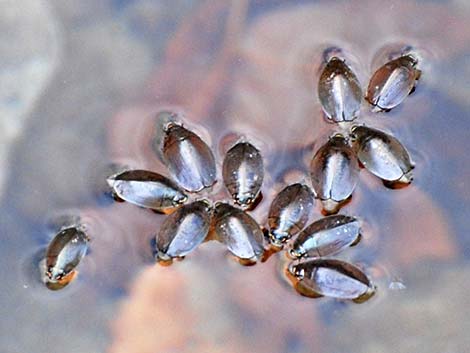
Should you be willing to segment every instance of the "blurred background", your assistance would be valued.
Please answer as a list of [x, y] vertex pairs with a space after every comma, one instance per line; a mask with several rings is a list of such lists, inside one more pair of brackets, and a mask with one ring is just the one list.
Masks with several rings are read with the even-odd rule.
[[[0, 0], [0, 281], [0, 351], [7, 353], [39, 353], [264, 352], [463, 353], [470, 347], [469, 329], [470, 223], [470, 159], [468, 149], [470, 74], [470, 3], [466, 1], [378, 1], [172, 0], [110, 0], [92, 1]], [[395, 43], [410, 45], [420, 54], [422, 74], [416, 92], [390, 113], [373, 114], [365, 103], [358, 121], [391, 132], [409, 149], [416, 164], [415, 181], [407, 189], [389, 190], [363, 170], [353, 200], [341, 212], [360, 217], [364, 223], [363, 241], [340, 257], [359, 265], [377, 286], [377, 294], [364, 304], [300, 297], [283, 277], [284, 255], [280, 253], [253, 267], [239, 266], [216, 242], [205, 243], [187, 258], [166, 268], [153, 264], [150, 242], [164, 217], [126, 204], [114, 204], [103, 195], [110, 162], [167, 173], [150, 147], [157, 111], [169, 108], [184, 112], [189, 126], [193, 126], [211, 145], [221, 166], [224, 139], [234, 133], [252, 137], [262, 146], [266, 167], [264, 199], [253, 215], [263, 225], [271, 199], [288, 181], [308, 181], [308, 165], [314, 151], [336, 127], [323, 120], [316, 90], [322, 50], [333, 45], [344, 48], [364, 89], [374, 69], [377, 53]], [[48, 291], [40, 281], [36, 264], [53, 234], [47, 224], [59, 214], [79, 215], [91, 233], [90, 251], [81, 263], [76, 280], [61, 291]], [[318, 205], [311, 220], [322, 217]]]

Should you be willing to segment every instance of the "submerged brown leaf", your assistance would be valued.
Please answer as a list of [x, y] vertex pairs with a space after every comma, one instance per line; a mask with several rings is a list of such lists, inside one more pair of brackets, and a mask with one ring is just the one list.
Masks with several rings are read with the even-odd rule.
[[412, 185], [403, 193], [394, 193], [392, 201], [394, 206], [391, 213], [391, 220], [390, 239], [382, 241], [387, 242], [387, 256], [390, 262], [408, 266], [423, 261], [449, 260], [457, 258], [459, 251], [457, 243], [452, 233], [445, 210], [440, 207], [423, 191]]

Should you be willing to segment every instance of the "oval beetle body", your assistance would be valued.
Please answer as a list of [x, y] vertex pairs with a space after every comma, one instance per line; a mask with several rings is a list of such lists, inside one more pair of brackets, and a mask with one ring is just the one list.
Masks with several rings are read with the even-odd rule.
[[409, 184], [413, 179], [412, 171], [414, 168], [414, 163], [412, 162], [408, 152], [402, 144], [393, 136], [379, 130], [366, 127], [367, 126], [356, 126], [352, 128], [351, 135], [353, 136], [356, 153], [359, 160], [364, 167], [370, 172], [383, 180], [384, 184], [387, 186], [393, 187], [398, 184]]
[[64, 279], [73, 273], [80, 262], [87, 252], [89, 238], [82, 230], [77, 227], [69, 227], [61, 230], [53, 239], [50, 243], [46, 251], [46, 276], [49, 281], [54, 282], [58, 282]]
[[313, 209], [314, 203], [314, 199], [313, 194], [309, 187], [299, 183], [294, 183], [282, 189], [272, 202], [270, 208], [268, 217], [269, 233], [269, 238], [272, 245], [276, 247], [280, 247], [292, 237], [303, 229]]
[[417, 60], [410, 55], [405, 55], [388, 62], [378, 69], [372, 76], [369, 83], [365, 99], [374, 107], [376, 111], [389, 111], [401, 103], [414, 89], [421, 72], [416, 68], [417, 64]]
[[311, 161], [310, 169], [312, 184], [314, 190], [317, 198], [321, 200], [324, 210], [327, 214], [336, 213], [344, 202], [351, 196], [358, 182], [359, 168], [358, 161], [352, 149], [345, 138], [342, 135], [338, 134], [329, 139], [329, 141], [318, 150]]
[[263, 160], [261, 154], [258, 149], [248, 142], [239, 142], [227, 151], [223, 163], [223, 176], [224, 184], [235, 202], [240, 205], [246, 207], [250, 205], [255, 201], [259, 194], [264, 177], [264, 173]]
[[142, 207], [151, 209], [162, 212], [169, 211], [179, 206], [187, 200], [187, 196], [177, 185], [167, 178], [157, 173], [144, 170], [129, 170], [117, 175], [112, 176], [108, 178], [108, 183], [112, 188], [113, 192], [117, 198]]
[[314, 222], [302, 231], [295, 240], [289, 253], [293, 258], [310, 257], [322, 257], [332, 255], [340, 252], [346, 248], [358, 242], [360, 235], [360, 225], [358, 220], [353, 217], [342, 215], [335, 215], [322, 218]]
[[165, 133], [163, 145], [163, 153], [164, 161], [172, 176], [182, 188], [190, 192], [198, 192], [205, 188], [211, 187], [216, 181], [216, 168], [214, 156], [208, 145], [197, 135], [180, 125], [170, 123], [165, 129]]
[[361, 105], [362, 95], [360, 84], [356, 76], [345, 62], [341, 59], [337, 57], [332, 57], [326, 65], [320, 76], [318, 87], [318, 96], [323, 109], [328, 119], [337, 122], [351, 121], [355, 119], [359, 113]]
[[259, 225], [252, 217], [242, 210], [225, 203], [220, 203], [215, 206], [213, 226], [216, 237], [221, 243], [225, 244], [228, 250], [245, 264], [251, 264], [260, 259], [264, 252], [264, 235]]
[[174, 258], [183, 257], [195, 249], [200, 244], [204, 241], [209, 231], [210, 223], [210, 206], [207, 200], [201, 200], [186, 205], [180, 208], [166, 218], [156, 236], [156, 256], [159, 261], [170, 261]]
[[289, 273], [293, 278], [295, 289], [302, 295], [314, 298], [324, 296], [339, 299], [346, 299], [361, 302], [370, 298], [375, 292], [375, 288], [371, 283], [367, 276], [357, 267], [343, 261], [331, 259], [319, 259], [317, 260], [311, 260], [293, 264], [288, 269]]

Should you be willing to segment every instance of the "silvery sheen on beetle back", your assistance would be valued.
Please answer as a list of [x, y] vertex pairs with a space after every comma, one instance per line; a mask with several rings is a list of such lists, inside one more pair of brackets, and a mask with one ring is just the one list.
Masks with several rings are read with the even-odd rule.
[[351, 196], [358, 182], [359, 166], [356, 156], [343, 135], [337, 134], [328, 140], [315, 154], [310, 165], [310, 173], [313, 187], [316, 197], [321, 200], [324, 210], [327, 214], [336, 213], [344, 202]]
[[268, 217], [269, 235], [269, 240], [273, 246], [280, 247], [293, 236], [302, 230], [307, 222], [309, 217], [312, 212], [314, 204], [314, 197], [312, 191], [307, 185], [296, 183], [287, 186], [279, 192], [272, 202], [269, 211]]

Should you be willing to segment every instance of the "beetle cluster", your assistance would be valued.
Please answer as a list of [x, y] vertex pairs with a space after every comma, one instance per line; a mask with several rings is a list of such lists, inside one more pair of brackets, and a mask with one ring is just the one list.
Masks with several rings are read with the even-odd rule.
[[[336, 213], [339, 209], [351, 196], [357, 183], [360, 169], [359, 163], [370, 172], [381, 179], [386, 187], [395, 188], [409, 184], [413, 180], [412, 172], [414, 165], [407, 150], [394, 136], [376, 129], [350, 123], [358, 117], [362, 100], [362, 91], [357, 77], [342, 56], [341, 50], [335, 48], [325, 51], [326, 62], [318, 83], [318, 94], [325, 116], [329, 121], [346, 126], [349, 131], [333, 135], [327, 143], [318, 149], [311, 163], [310, 169], [314, 188], [323, 205], [325, 214]], [[375, 71], [370, 80], [365, 97], [374, 112], [391, 110], [402, 102], [414, 89], [421, 72], [417, 67], [417, 60], [408, 49], [391, 55], [391, 59]], [[332, 52], [336, 55], [328, 58]]]
[[[234, 203], [209, 201], [196, 195], [205, 189], [210, 190], [216, 182], [217, 173], [214, 155], [209, 147], [200, 136], [184, 127], [180, 117], [176, 114], [164, 111], [157, 114], [157, 129], [155, 133], [154, 150], [166, 167], [171, 177], [167, 177], [149, 170], [129, 169], [123, 166], [116, 167], [119, 171], [107, 177], [107, 183], [115, 200], [119, 202], [127, 202], [143, 208], [168, 215], [155, 236], [154, 251], [156, 261], [169, 265], [174, 259], [181, 259], [206, 240], [215, 239], [222, 243], [243, 264], [254, 264], [264, 255], [265, 245], [263, 230], [248, 212], [255, 208], [262, 196], [260, 192], [264, 177], [263, 159], [259, 150], [252, 144], [243, 140], [236, 142], [226, 153], [223, 162], [222, 171], [224, 184]], [[89, 239], [79, 219], [68, 218], [56, 227], [58, 231], [46, 251], [46, 262], [44, 270], [44, 281], [50, 289], [59, 289], [64, 287], [75, 277], [77, 266], [86, 253]]]
[[[350, 199], [357, 184], [361, 165], [374, 175], [380, 178], [387, 187], [394, 188], [409, 184], [412, 180], [412, 171], [414, 165], [405, 147], [394, 137], [382, 131], [365, 126], [351, 124], [359, 115], [363, 95], [359, 81], [353, 71], [347, 64], [339, 48], [331, 48], [324, 52], [325, 63], [318, 82], [318, 96], [327, 120], [350, 130], [347, 134], [337, 133], [330, 137], [328, 141], [316, 151], [310, 165], [311, 179], [316, 198], [320, 200], [325, 214], [334, 214]], [[305, 261], [289, 265], [289, 273], [293, 276], [295, 288], [303, 295], [314, 296], [323, 295], [359, 301], [369, 298], [374, 292], [369, 280], [361, 271], [352, 265], [339, 260], [322, 258], [338, 252], [359, 241], [359, 228], [355, 219], [347, 216], [328, 216], [314, 223], [303, 231], [298, 237], [289, 253], [293, 257], [300, 258], [304, 255], [318, 257], [323, 259]], [[417, 60], [408, 48], [389, 58], [387, 62], [377, 69], [370, 79], [365, 99], [372, 107], [373, 112], [388, 111], [400, 104], [414, 89], [421, 72], [417, 68]]]
[[226, 202], [216, 202], [212, 205], [208, 199], [196, 199], [186, 204], [192, 194], [196, 195], [204, 189], [210, 189], [216, 182], [216, 164], [214, 156], [208, 145], [195, 133], [184, 127], [177, 114], [162, 112], [156, 116], [162, 131], [157, 131], [154, 148], [176, 183], [161, 175], [149, 171], [135, 170], [128, 170], [108, 178], [108, 183], [112, 190], [116, 200], [129, 202], [145, 208], [149, 208], [158, 212], [171, 213], [165, 220], [155, 238], [155, 254], [157, 261], [170, 262], [174, 259], [184, 257], [206, 239], [215, 239], [224, 244], [231, 253], [244, 263], [256, 263], [263, 254], [263, 244], [264, 238], [262, 230], [248, 212], [255, 207], [260, 197], [260, 191], [264, 176], [263, 160], [260, 152], [254, 145], [246, 141], [238, 141], [226, 153], [223, 162], [222, 170], [224, 184], [232, 199], [233, 205]]
[[[221, 243], [243, 264], [253, 264], [267, 259], [269, 253], [280, 251], [288, 244], [286, 253], [294, 261], [286, 268], [297, 292], [310, 297], [325, 296], [362, 301], [374, 294], [374, 287], [363, 272], [351, 264], [335, 259], [328, 258], [359, 242], [361, 234], [360, 223], [356, 218], [344, 215], [329, 215], [306, 226], [317, 197], [321, 202], [325, 214], [335, 214], [350, 197], [356, 185], [361, 164], [390, 186], [410, 183], [413, 165], [407, 151], [392, 135], [364, 126], [352, 126], [347, 137], [337, 133], [315, 152], [310, 167], [312, 188], [301, 183], [286, 185], [272, 201], [265, 230], [249, 213], [262, 200], [261, 189], [264, 177], [263, 158], [258, 148], [248, 141], [240, 140], [233, 144], [224, 155], [222, 166], [223, 182], [232, 202], [208, 200], [197, 195], [203, 190], [211, 190], [217, 180], [217, 169], [214, 155], [205, 141], [196, 133], [187, 128], [178, 114], [165, 111], [157, 114], [157, 129], [152, 148], [168, 170], [170, 178], [149, 170], [123, 169], [107, 178], [107, 183], [116, 201], [127, 202], [168, 216], [155, 236], [154, 249], [156, 261], [167, 264], [184, 257], [204, 241], [215, 240]], [[344, 59], [334, 56], [328, 59], [319, 80], [318, 89], [319, 98], [327, 118], [337, 124], [353, 121], [358, 115], [362, 97], [360, 86], [355, 75]], [[52, 289], [59, 289], [68, 284], [76, 275], [76, 267], [86, 253], [89, 239], [79, 220], [62, 225], [46, 251], [46, 262], [44, 272], [45, 284]], [[389, 110], [399, 104], [411, 91], [418, 76], [416, 61], [409, 53], [387, 63], [372, 76], [366, 96], [374, 110]]]
[[[156, 132], [154, 148], [171, 175], [171, 179], [149, 170], [124, 169], [106, 178], [115, 201], [130, 203], [143, 208], [168, 215], [155, 236], [154, 251], [156, 260], [164, 264], [183, 258], [204, 241], [215, 240], [223, 244], [242, 264], [247, 265], [266, 260], [270, 253], [282, 250], [285, 244], [290, 242], [288, 254], [293, 259], [315, 259], [289, 266], [289, 273], [295, 277], [294, 287], [301, 293], [310, 296], [316, 283], [315, 296], [325, 295], [346, 299], [359, 299], [374, 290], [367, 278], [359, 269], [340, 261], [319, 259], [339, 252], [359, 241], [360, 233], [359, 221], [351, 217], [338, 215], [327, 217], [305, 227], [314, 207], [314, 194], [309, 186], [297, 182], [283, 188], [272, 201], [267, 219], [267, 229], [263, 229], [248, 213], [256, 207], [261, 197], [260, 191], [264, 176], [263, 158], [259, 150], [249, 142], [239, 140], [225, 154], [222, 166], [223, 181], [233, 203], [224, 202], [198, 198], [197, 194], [204, 189], [210, 190], [216, 182], [216, 167], [214, 155], [206, 143], [195, 133], [185, 128], [177, 115], [163, 112], [157, 115], [162, 130]], [[45, 272], [46, 283], [50, 289], [59, 289], [66, 285], [75, 277], [76, 267], [87, 251], [88, 238], [78, 218], [58, 226], [59, 231], [46, 250], [47, 266]], [[297, 235], [294, 242], [289, 241]]]

